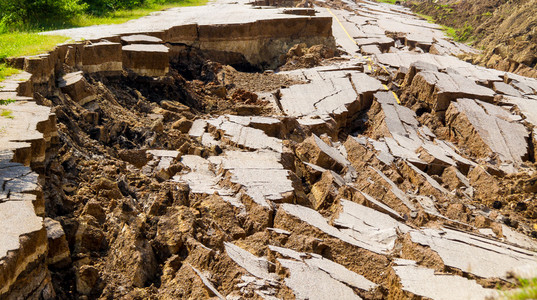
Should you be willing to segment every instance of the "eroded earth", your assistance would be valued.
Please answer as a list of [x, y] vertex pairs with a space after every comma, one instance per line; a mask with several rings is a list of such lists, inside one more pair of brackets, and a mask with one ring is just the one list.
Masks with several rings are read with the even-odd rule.
[[45, 56], [11, 59], [27, 71], [3, 83], [1, 98], [18, 100], [7, 107], [13, 111], [14, 119], [0, 119], [2, 130], [0, 225], [7, 230], [0, 233], [0, 298], [117, 299], [481, 299], [501, 297], [497, 288], [513, 289], [517, 276], [531, 276], [537, 268], [536, 152], [537, 80], [476, 66], [456, 57], [479, 51], [447, 39], [439, 27], [413, 15], [407, 8], [366, 1], [260, 2], [253, 3], [217, 1], [204, 7], [172, 9], [121, 25], [54, 31], [84, 41], [62, 46]]

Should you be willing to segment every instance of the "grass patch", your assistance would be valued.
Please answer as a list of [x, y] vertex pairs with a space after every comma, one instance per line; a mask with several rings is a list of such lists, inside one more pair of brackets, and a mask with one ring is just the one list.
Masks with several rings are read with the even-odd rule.
[[14, 116], [11, 114], [14, 113], [10, 110], [2, 109], [0, 113], [0, 117], [2, 117], [10, 119], [14, 119]]
[[15, 74], [21, 71], [7, 66], [6, 64], [0, 63], [0, 82], [4, 80], [7, 77]]
[[98, 16], [84, 15], [74, 18], [72, 22], [73, 27], [107, 24], [119, 24], [134, 19], [149, 15], [150, 13], [175, 7], [200, 6], [208, 3], [208, 0], [181, 0], [179, 1], [175, 0], [165, 4], [155, 4], [149, 7], [130, 10], [119, 10], [104, 16]]
[[69, 20], [58, 23], [43, 23], [38, 25], [39, 31], [71, 28], [100, 25], [120, 24], [135, 19], [146, 16], [153, 12], [167, 9], [175, 7], [200, 6], [208, 3], [208, 0], [170, 0], [163, 4], [153, 4], [139, 8], [113, 11], [103, 15], [82, 14], [74, 17]]
[[[10, 33], [6, 33], [0, 34], [0, 61], [8, 57], [33, 55], [45, 53], [51, 50], [58, 44], [66, 41], [69, 38], [60, 36], [42, 36], [35, 33], [21, 32], [12, 32]], [[4, 63], [0, 63], [0, 81], [3, 81], [7, 77], [19, 72], [21, 71], [8, 66]]]
[[48, 36], [38, 35], [37, 33], [19, 32], [13, 32], [9, 33], [0, 34], [0, 59], [8, 57], [21, 56], [34, 55], [48, 52], [58, 44], [66, 41], [70, 38], [59, 36]]
[[504, 299], [513, 300], [536, 299], [537, 299], [537, 278], [530, 279], [519, 279], [519, 283], [520, 287], [517, 289], [510, 291], [502, 292]]
[[13, 103], [14, 103], [17, 101], [12, 99], [8, 99], [6, 100], [0, 100], [0, 105], [7, 105]]
[[456, 29], [456, 28], [436, 23], [434, 17], [418, 13], [415, 14], [426, 20], [430, 23], [437, 24], [440, 26], [447, 36], [451, 37], [454, 40], [462, 43], [471, 41], [471, 35], [473, 28], [469, 25], [466, 23], [464, 27], [460, 29]]

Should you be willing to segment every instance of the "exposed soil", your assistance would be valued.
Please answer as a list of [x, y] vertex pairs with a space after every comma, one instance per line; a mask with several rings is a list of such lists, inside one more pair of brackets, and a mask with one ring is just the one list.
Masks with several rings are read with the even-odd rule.
[[427, 1], [407, 2], [414, 11], [425, 15], [432, 16], [435, 22], [455, 28], [457, 37], [463, 41], [471, 41], [477, 49], [483, 49], [483, 54], [470, 58], [475, 62], [488, 67], [517, 73], [524, 76], [537, 77], [537, 50], [537, 34], [535, 30], [537, 22], [537, 2], [533, 0], [508, 1], [502, 0], [475, 1], [471, 0], [458, 1], [443, 0], [433, 2]]
[[[89, 294], [109, 299], [122, 297], [139, 298], [154, 297], [160, 292], [168, 295], [197, 297], [206, 294], [202, 284], [193, 285], [184, 279], [200, 280], [184, 261], [186, 257], [202, 259], [210, 259], [203, 251], [199, 239], [208, 247], [221, 247], [221, 238], [231, 233], [236, 238], [244, 236], [244, 231], [235, 218], [234, 208], [224, 202], [190, 198], [188, 186], [166, 183], [148, 167], [141, 168], [153, 159], [144, 149], [173, 149], [185, 154], [217, 155], [218, 149], [207, 149], [185, 134], [194, 119], [206, 113], [233, 112], [234, 108], [245, 104], [265, 110], [266, 102], [248, 99], [254, 95], [240, 88], [255, 80], [257, 87], [275, 88], [289, 83], [289, 79], [281, 75], [240, 73], [228, 66], [222, 66], [209, 62], [202, 67], [216, 72], [206, 72], [204, 78], [187, 81], [175, 70], [171, 75], [154, 80], [126, 73], [115, 79], [89, 75], [86, 79], [98, 93], [100, 99], [89, 107], [81, 107], [62, 94], [46, 97], [44, 102], [53, 106], [58, 117], [61, 146], [56, 159], [48, 163], [44, 190], [47, 201], [47, 215], [61, 221], [65, 230], [74, 262], [71, 268], [53, 272], [53, 281], [59, 299], [69, 299], [78, 295], [74, 286], [86, 285], [91, 290]], [[236, 84], [227, 91], [225, 84], [217, 79], [225, 70]], [[171, 284], [170, 269], [178, 270], [182, 266], [179, 284]], [[184, 167], [175, 161], [170, 169], [169, 178]], [[212, 241], [204, 239], [210, 235], [202, 232], [215, 229], [219, 232]], [[221, 224], [216, 225], [211, 212], [218, 212]], [[221, 272], [213, 272], [222, 274], [222, 281], [235, 277]], [[188, 284], [191, 290], [178, 288], [180, 284]], [[178, 218], [190, 222], [177, 224]], [[177, 292], [166, 291], [168, 285]], [[207, 210], [211, 204], [220, 206]], [[230, 264], [228, 257], [223, 263]]]
[[[287, 54], [281, 57], [280, 60], [285, 63], [278, 69], [281, 71], [286, 71], [298, 69], [310, 68], [315, 66], [320, 65], [323, 60], [330, 59], [336, 56], [335, 51], [331, 49], [324, 45], [317, 45], [307, 48], [307, 44], [297, 44], [290, 49]], [[329, 60], [326, 62], [329, 63]]]
[[[410, 229], [450, 227], [478, 234], [478, 229], [490, 229], [496, 237], [502, 238], [502, 225], [537, 239], [536, 222], [537, 165], [528, 157], [519, 173], [508, 175], [497, 167], [496, 157], [480, 158], [479, 142], [460, 139], [453, 135], [448, 124], [436, 115], [398, 77], [390, 78], [386, 73], [372, 72], [383, 84], [399, 87], [395, 98], [421, 128], [429, 127], [437, 139], [452, 142], [460, 155], [477, 162], [476, 167], [440, 166], [424, 148], [416, 151], [426, 163], [418, 168], [406, 159], [394, 159], [390, 165], [380, 160], [380, 151], [371, 144], [372, 140], [383, 141], [392, 134], [388, 128], [386, 111], [375, 96], [362, 94], [355, 101], [367, 99], [370, 103], [355, 116], [342, 116], [353, 120], [349, 125], [320, 136], [317, 140], [295, 118], [285, 117], [261, 94], [274, 95], [280, 89], [307, 82], [271, 71], [256, 73], [246, 67], [222, 65], [209, 60], [199, 53], [191, 52], [172, 61], [169, 75], [155, 79], [125, 72], [118, 76], [84, 75], [90, 87], [98, 95], [97, 100], [81, 106], [61, 92], [42, 93], [41, 104], [53, 107], [58, 119], [60, 145], [46, 165], [43, 191], [46, 201], [46, 216], [61, 222], [69, 246], [71, 262], [50, 267], [57, 299], [204, 299], [218, 297], [220, 293], [232, 299], [275, 297], [291, 300], [297, 296], [286, 283], [291, 273], [280, 261], [285, 255], [269, 249], [269, 245], [305, 252], [308, 258], [319, 255], [378, 284], [369, 290], [350, 287], [355, 294], [366, 299], [407, 298], [415, 300], [418, 296], [405, 291], [393, 268], [395, 258], [414, 260], [418, 266], [477, 280], [483, 287], [512, 286], [501, 278], [484, 279], [448, 266], [437, 252], [393, 228], [396, 237], [391, 250], [382, 254], [349, 243], [305, 221], [281, 207], [285, 204], [298, 204], [318, 214], [334, 232], [349, 230], [335, 221], [342, 212], [341, 201], [347, 200], [393, 216]], [[193, 186], [170, 179], [184, 171], [194, 172], [202, 163], [189, 165], [180, 158], [191, 154], [199, 159], [218, 158], [225, 151], [271, 152], [265, 148], [259, 150], [226, 137], [223, 129], [206, 122], [207, 133], [219, 142], [212, 145], [188, 134], [199, 118], [224, 123], [224, 115], [272, 116], [278, 127], [264, 119], [250, 127], [244, 126], [237, 130], [257, 129], [252, 141], [281, 139], [281, 167], [265, 170], [286, 172], [293, 190], [265, 207], [247, 194], [231, 169], [208, 170], [217, 174], [220, 186], [239, 196], [240, 207], [216, 193], [192, 192]], [[338, 61], [338, 53], [320, 45], [309, 47], [299, 43], [281, 57], [281, 71], [309, 68]], [[228, 242], [258, 257], [256, 262], [276, 276], [275, 280], [256, 278], [229, 255]], [[482, 11], [498, 13], [492, 0], [474, 8], [465, 1], [455, 8], [470, 10], [451, 25]], [[319, 139], [334, 151], [345, 153], [346, 165], [321, 150]], [[434, 213], [417, 204], [420, 197], [430, 199]], [[426, 13], [438, 6], [424, 4], [415, 8]], [[171, 151], [165, 160], [155, 153], [155, 149]], [[485, 13], [474, 24], [488, 22], [489, 16]], [[332, 7], [345, 7], [344, 3], [335, 0]], [[461, 170], [471, 186], [467, 187], [461, 178]], [[454, 13], [443, 9], [443, 19]], [[228, 119], [230, 127], [239, 123]]]

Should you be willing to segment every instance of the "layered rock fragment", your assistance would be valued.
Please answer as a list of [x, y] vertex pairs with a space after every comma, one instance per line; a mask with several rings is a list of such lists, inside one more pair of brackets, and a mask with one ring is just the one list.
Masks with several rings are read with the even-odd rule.
[[529, 147], [528, 142], [529, 134], [526, 129], [522, 124], [518, 123], [516, 118], [507, 111], [502, 108], [478, 100], [468, 99], [460, 99], [452, 103], [446, 114], [446, 121], [451, 130], [453, 136], [457, 138], [459, 142], [465, 144], [469, 151], [473, 154], [480, 157], [485, 157], [496, 154], [501, 162], [514, 163], [520, 163], [528, 158]]
[[318, 166], [325, 169], [332, 169], [336, 171], [341, 171], [350, 167], [352, 167], [349, 161], [335, 148], [329, 145], [317, 136], [313, 134], [297, 147], [297, 156], [304, 161]]
[[465, 98], [465, 97], [483, 100], [491, 103], [494, 97], [494, 91], [479, 85], [463, 76], [454, 72], [445, 73], [430, 71], [423, 71], [416, 74], [412, 81], [410, 88], [411, 92], [419, 99], [426, 102], [436, 114], [442, 116], [449, 106], [451, 102], [459, 98]]
[[32, 83], [39, 84], [47, 84], [54, 77], [55, 67], [55, 63], [53, 54], [46, 53], [33, 56], [25, 57], [23, 65], [21, 69], [31, 74], [32, 74], [31, 79]]
[[411, 231], [410, 235], [412, 242], [427, 246], [439, 254], [445, 265], [484, 278], [506, 278], [508, 271], [517, 266], [532, 265], [537, 267], [536, 259], [537, 253], [519, 247], [506, 244], [490, 239], [485, 238], [472, 234], [445, 228], [440, 229], [424, 229], [420, 231]]
[[284, 169], [280, 161], [282, 157], [277, 153], [270, 151], [247, 152], [235, 151], [229, 151], [223, 156], [215, 156], [208, 158], [212, 163], [222, 169], [230, 172], [230, 182], [241, 185], [244, 189], [246, 194], [261, 206], [268, 207], [272, 206], [271, 201], [282, 202], [290, 202], [294, 195], [294, 189], [292, 181], [289, 178], [290, 172]]
[[10, 95], [8, 94], [16, 95], [20, 97], [33, 97], [33, 84], [31, 80], [32, 74], [27, 72], [23, 71], [13, 75], [6, 78], [1, 82], [0, 89], [0, 95]]
[[178, 174], [173, 177], [173, 181], [183, 182], [189, 185], [192, 193], [199, 194], [211, 195], [216, 193], [226, 201], [239, 208], [244, 207], [242, 203], [231, 189], [220, 186], [219, 184], [222, 179], [222, 175], [216, 174], [215, 166], [214, 166], [207, 160], [201, 157], [193, 155], [185, 155], [181, 157], [181, 161], [186, 167], [190, 168], [191, 172]]
[[[280, 162], [279, 154], [267, 151], [250, 152], [228, 151], [222, 156], [211, 156], [207, 160], [196, 156], [182, 156], [182, 162], [191, 169], [191, 172], [176, 175], [173, 180], [188, 183], [194, 193], [209, 194], [218, 193], [225, 200], [238, 207], [243, 207], [235, 188], [225, 183], [228, 179], [231, 184], [237, 184], [253, 201], [262, 206], [271, 209], [271, 201], [286, 202], [293, 198], [294, 194], [293, 182], [289, 179], [290, 172], [284, 169]], [[229, 173], [221, 175], [217, 170], [222, 170]]]
[[[353, 290], [353, 288], [366, 291], [374, 289], [377, 285], [364, 277], [349, 270], [339, 264], [324, 258], [320, 255], [298, 252], [291, 249], [269, 245], [268, 248], [275, 254], [280, 257], [275, 260], [280, 267], [288, 270], [288, 276], [282, 279], [274, 273], [269, 271], [269, 265], [273, 263], [265, 258], [260, 258], [237, 246], [230, 243], [225, 244], [227, 254], [232, 260], [256, 278], [262, 281], [257, 283], [260, 289], [256, 293], [267, 296], [270, 295], [270, 290], [266, 287], [273, 286], [278, 286], [280, 282], [290, 288], [297, 299], [324, 299], [333, 296], [335, 292], [339, 299], [361, 299]], [[251, 280], [244, 276], [241, 278], [247, 282], [238, 285], [244, 286]]]
[[398, 201], [404, 205], [410, 212], [414, 212], [418, 210], [417, 209], [416, 206], [412, 203], [406, 193], [401, 190], [398, 186], [381, 171], [372, 167], [368, 167], [371, 169], [376, 173], [379, 175], [379, 176], [385, 183], [390, 190], [390, 191]]
[[427, 126], [420, 126], [415, 112], [404, 106], [398, 104], [392, 94], [388, 92], [380, 92], [375, 95], [375, 99], [379, 106], [373, 107], [374, 111], [380, 110], [372, 116], [376, 121], [376, 127], [372, 128], [373, 136], [378, 139], [382, 138], [384, 141], [374, 140], [370, 141], [373, 145], [381, 154], [388, 157], [382, 160], [390, 164], [390, 160], [389, 156], [400, 158], [410, 162], [431, 174], [441, 174], [444, 168], [451, 166], [456, 166], [467, 172], [475, 163], [461, 156], [456, 149], [451, 143], [438, 139]]
[[260, 258], [241, 248], [231, 243], [225, 243], [225, 247], [227, 255], [240, 266], [250, 273], [258, 278], [263, 279], [269, 281], [277, 281], [277, 275], [269, 272], [269, 264], [268, 260], [264, 258]]
[[75, 72], [67, 74], [61, 78], [58, 85], [61, 90], [65, 93], [70, 96], [72, 100], [82, 105], [86, 104], [96, 99], [97, 97], [96, 93], [92, 89], [84, 77], [82, 72]]
[[102, 41], [97, 43], [85, 45], [82, 50], [82, 68], [84, 72], [91, 73], [97, 73], [99, 72], [112, 75], [117, 75], [123, 70], [122, 55], [122, 44], [106, 41]]
[[178, 157], [179, 157], [181, 153], [177, 151], [169, 150], [150, 150], [146, 152], [154, 157], [148, 164], [141, 169], [148, 174], [155, 174], [155, 176], [161, 180], [167, 180], [175, 175], [173, 168], [173, 164]]
[[142, 34], [136, 34], [132, 35], [122, 36], [121, 39], [122, 43], [127, 44], [159, 44], [164, 43], [162, 39], [155, 36], [153, 36]]
[[[3, 232], [0, 236], [1, 241], [0, 258], [0, 274], [3, 284], [0, 290], [0, 295], [16, 295], [20, 297], [25, 297], [32, 294], [33, 290], [38, 288], [48, 275], [48, 271], [44, 268], [47, 249], [47, 233], [41, 217], [36, 216], [32, 202], [22, 198], [14, 197], [0, 203], [1, 225]], [[37, 276], [33, 279], [24, 277], [18, 277], [25, 272], [28, 272], [30, 276]]]
[[414, 261], [397, 260], [398, 265], [393, 267], [395, 272], [399, 278], [403, 291], [408, 292], [416, 296], [425, 297], [432, 299], [485, 299], [489, 297], [494, 298], [498, 296], [497, 291], [490, 289], [485, 289], [474, 280], [470, 280], [459, 276], [444, 274], [436, 274], [434, 270], [417, 266]]
[[[207, 120], [208, 127], [208, 131], [213, 133], [212, 135], [221, 136], [221, 140], [230, 144], [245, 147], [243, 148], [254, 150], [260, 150], [265, 149], [274, 151], [279, 153], [283, 152], [283, 148], [281, 140], [267, 135], [263, 130], [254, 128], [253, 126], [263, 128], [263, 123], [268, 124], [267, 129], [269, 129], [271, 124], [277, 124], [281, 122], [272, 118], [272, 122], [267, 122], [268, 119], [265, 120], [261, 119], [258, 121], [247, 120], [231, 116], [222, 116], [216, 119]], [[197, 127], [192, 133], [196, 134]]]
[[385, 244], [375, 239], [367, 239], [365, 235], [361, 235], [359, 238], [355, 238], [350, 235], [348, 231], [342, 231], [328, 224], [327, 220], [323, 218], [323, 216], [316, 211], [302, 206], [290, 204], [282, 204], [279, 209], [285, 213], [295, 217], [307, 224], [314, 227], [328, 235], [336, 238], [350, 245], [365, 249], [378, 254], [384, 254], [391, 250], [389, 243]]
[[47, 231], [43, 223], [43, 218], [45, 207], [42, 190], [38, 184], [38, 176], [29, 166], [36, 170], [41, 168], [47, 148], [57, 134], [55, 115], [50, 113], [50, 108], [39, 106], [34, 103], [21, 102], [11, 104], [7, 106], [11, 111], [13, 118], [1, 118], [5, 132], [2, 137], [3, 145], [0, 155], [0, 179], [2, 187], [0, 193], [0, 227], [3, 231], [0, 235], [0, 280], [2, 284], [0, 288], [0, 298], [52, 298], [54, 294], [50, 280], [50, 274], [47, 267]]
[[316, 69], [305, 71], [300, 75], [310, 83], [303, 85], [296, 85], [280, 90], [278, 97], [278, 102], [283, 111], [286, 115], [299, 118], [299, 123], [305, 127], [310, 129], [311, 132], [318, 133], [322, 130], [324, 123], [335, 123], [331, 127], [338, 129], [344, 127], [356, 118], [358, 112], [368, 107], [371, 103], [373, 93], [383, 89], [381, 83], [377, 80], [363, 73], [348, 71], [341, 71], [325, 69], [317, 70]]
[[423, 62], [435, 66], [440, 70], [445, 70], [449, 73], [455, 73], [465, 77], [475, 82], [479, 81], [486, 82], [492, 82], [503, 81], [503, 77], [504, 73], [496, 70], [488, 69], [462, 61], [455, 57], [451, 56], [435, 55], [427, 53], [423, 54], [412, 53], [410, 52], [403, 51], [395, 53], [385, 53], [376, 55], [377, 61], [381, 64], [397, 68], [401, 68], [410, 69], [411, 65], [418, 62]]
[[[272, 251], [288, 259], [293, 259], [301, 262], [313, 269], [321, 270], [329, 274], [333, 278], [354, 288], [362, 290], [370, 290], [378, 287], [375, 283], [367, 279], [363, 276], [349, 270], [341, 265], [314, 253], [302, 253], [290, 249], [269, 245], [268, 248]], [[320, 280], [321, 285], [323, 285]]]
[[151, 76], [153, 77], [166, 75], [169, 71], [169, 48], [163, 45], [153, 44], [130, 44], [122, 47], [123, 63], [123, 67], [143, 76]]
[[290, 276], [284, 280], [285, 284], [291, 288], [295, 295], [296, 299], [327, 299], [335, 296], [338, 299], [362, 299], [354, 293], [352, 289], [347, 286], [343, 283], [333, 278], [325, 272], [317, 268], [309, 266], [308, 264], [291, 260], [283, 259], [279, 259], [278, 262], [285, 268], [289, 270]]
[[345, 232], [354, 238], [360, 240], [373, 240], [380, 244], [384, 244], [389, 248], [395, 247], [395, 241], [400, 233], [407, 233], [411, 228], [383, 212], [388, 211], [392, 215], [396, 216], [400, 220], [402, 219], [397, 212], [385, 206], [378, 210], [363, 206], [347, 200], [341, 199], [340, 202], [342, 209], [337, 219], [334, 220], [334, 225], [343, 228]]
[[44, 222], [47, 232], [48, 243], [48, 247], [47, 264], [52, 267], [59, 268], [68, 266], [71, 261], [69, 246], [67, 242], [64, 230], [59, 222], [49, 218], [46, 218]]
[[[45, 152], [48, 144], [57, 137], [56, 118], [49, 107], [40, 106], [32, 102], [11, 103], [6, 107], [11, 113], [12, 118], [0, 118], [0, 126], [4, 128], [5, 134], [0, 137], [3, 144], [3, 149], [14, 151], [13, 161], [28, 165], [33, 162], [38, 164], [43, 162], [45, 158]], [[24, 119], [24, 123], [19, 121]]]

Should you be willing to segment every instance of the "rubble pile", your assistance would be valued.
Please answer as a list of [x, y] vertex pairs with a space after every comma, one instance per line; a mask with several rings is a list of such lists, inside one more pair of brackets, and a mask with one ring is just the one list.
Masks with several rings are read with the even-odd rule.
[[[535, 140], [537, 80], [476, 66], [459, 60], [454, 55], [475, 49], [447, 40], [438, 28], [417, 18], [403, 7], [365, 1], [316, 4], [314, 17], [282, 12], [287, 9], [218, 1], [206, 7], [171, 10], [125, 25], [103, 27], [100, 34], [82, 28], [58, 32], [75, 37], [89, 34], [98, 41], [59, 47], [54, 53], [38, 58], [23, 58], [30, 79], [0, 92], [0, 97], [17, 97], [18, 101], [6, 107], [13, 110], [15, 119], [6, 119], [5, 148], [2, 157], [3, 198], [0, 202], [1, 223], [4, 229], [21, 220], [25, 225], [1, 234], [0, 277], [8, 283], [0, 292], [0, 298], [24, 297], [106, 299], [214, 298], [225, 299], [383, 299], [387, 298], [480, 299], [500, 297], [497, 287], [508, 289], [517, 285], [512, 275], [537, 267]], [[284, 27], [271, 20], [314, 21], [318, 28], [274, 42], [282, 50], [254, 58], [252, 49], [234, 48], [233, 54], [214, 49], [236, 45], [231, 41], [203, 39], [231, 27], [253, 45], [253, 31], [263, 23], [269, 35]], [[175, 16], [196, 21], [200, 36], [187, 36], [188, 23], [162, 31], [163, 25]], [[207, 10], [237, 11], [232, 19], [207, 20]], [[271, 67], [281, 56], [288, 60], [276, 73]], [[255, 21], [240, 19], [252, 11], [260, 12]], [[315, 63], [297, 66], [315, 51]], [[263, 49], [275, 49], [260, 32]], [[25, 132], [25, 140], [9, 135], [14, 130]], [[324, 47], [317, 47], [315, 32], [325, 39]], [[176, 42], [196, 39], [204, 46]], [[147, 32], [132, 32], [144, 23]]]

